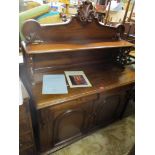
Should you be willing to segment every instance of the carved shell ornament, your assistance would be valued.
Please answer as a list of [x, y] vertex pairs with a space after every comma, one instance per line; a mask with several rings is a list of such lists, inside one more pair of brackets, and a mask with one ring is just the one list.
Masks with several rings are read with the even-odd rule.
[[78, 17], [81, 22], [85, 24], [88, 23], [92, 22], [94, 17], [94, 12], [92, 3], [88, 1], [85, 1], [81, 3], [83, 4], [79, 6], [78, 11]]

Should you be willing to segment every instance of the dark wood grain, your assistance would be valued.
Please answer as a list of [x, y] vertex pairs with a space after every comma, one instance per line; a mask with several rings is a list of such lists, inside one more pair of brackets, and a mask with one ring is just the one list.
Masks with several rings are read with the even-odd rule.
[[[70, 19], [70, 21], [64, 24], [46, 25], [40, 25], [37, 21], [31, 20], [26, 21], [22, 28], [24, 37], [27, 38], [29, 38], [30, 43], [35, 41], [36, 40], [45, 42], [54, 41], [60, 42], [65, 40], [69, 41], [78, 40], [83, 40], [81, 41], [88, 40], [102, 39], [107, 40], [118, 40], [118, 38], [116, 34], [118, 27], [112, 27], [106, 26], [101, 23], [99, 23], [97, 19], [95, 19], [90, 23], [86, 25], [81, 24], [80, 20], [79, 22], [77, 18], [78, 17], [74, 17]], [[86, 27], [86, 32], [85, 30]], [[93, 28], [93, 32], [92, 30]]]
[[[62, 95], [42, 95], [42, 82], [37, 84], [32, 88], [36, 103], [36, 108], [38, 109], [49, 106], [61, 103], [84, 96], [101, 92], [104, 92], [110, 89], [113, 89], [121, 86], [124, 85], [130, 84], [134, 82], [135, 75], [133, 70], [129, 68], [127, 68], [124, 70], [120, 68], [116, 67], [108, 66], [96, 66], [92, 65], [92, 66], [81, 67], [66, 69], [67, 70], [83, 70], [85, 73], [87, 77], [93, 86], [93, 87], [88, 88], [84, 88], [68, 89], [69, 93], [70, 94]], [[53, 73], [62, 74], [64, 73], [63, 70], [61, 70]]]
[[27, 42], [31, 44], [32, 43], [37, 43], [53, 41], [59, 42], [67, 40], [68, 41], [76, 41], [80, 40], [82, 41], [99, 39], [112, 41], [113, 40], [117, 40], [121, 39], [120, 34], [124, 33], [123, 29], [119, 30], [121, 29], [118, 28], [124, 26], [121, 24], [118, 25], [113, 27], [114, 26], [107, 26], [100, 22], [99, 21], [98, 17], [95, 16], [96, 13], [91, 2], [86, 1], [82, 3], [82, 4], [78, 9], [77, 13], [78, 12], [79, 13], [74, 16], [72, 16], [70, 20], [65, 23], [59, 24], [44, 25], [40, 25], [37, 21], [33, 20], [28, 20], [23, 24], [22, 28], [22, 32]]
[[29, 104], [29, 96], [25, 88], [22, 83], [22, 90], [23, 104], [19, 106], [19, 154], [22, 155], [35, 155], [36, 153], [36, 149], [34, 141], [32, 125], [30, 113]]
[[[125, 98], [126, 90], [130, 89], [129, 84], [128, 87], [122, 87], [122, 89], [113, 89], [109, 92], [103, 93], [96, 98], [90, 101], [85, 100], [86, 96], [67, 102], [67, 101], [62, 104], [54, 105], [56, 106], [51, 106], [48, 108], [44, 108], [44, 111], [42, 110], [39, 111], [44, 114], [41, 119], [44, 120], [48, 117], [48, 121], [43, 123], [41, 126], [41, 121], [39, 121], [40, 123], [40, 133], [44, 135], [40, 140], [40, 150], [41, 152], [45, 152], [51, 149], [54, 151], [55, 149], [60, 147], [65, 144], [68, 144], [83, 136], [83, 135], [95, 130], [99, 128], [107, 125], [113, 122], [114, 121], [118, 120], [125, 103]], [[48, 129], [49, 130], [53, 132], [47, 132], [44, 128]], [[91, 98], [90, 94], [87, 98]], [[49, 141], [53, 140], [52, 143]], [[47, 128], [47, 124], [48, 126], [50, 128]], [[46, 134], [46, 139], [45, 137]]]
[[[31, 99], [31, 107], [33, 114], [33, 123], [37, 145], [37, 149], [39, 153], [48, 154], [57, 150], [87, 135], [93, 131], [109, 124], [119, 119], [127, 103], [129, 94], [128, 94], [134, 85], [135, 75], [134, 69], [126, 62], [128, 55], [133, 44], [123, 40], [122, 38], [125, 28], [123, 25], [113, 26], [106, 26], [100, 23], [95, 16], [90, 3], [84, 2], [82, 7], [80, 7], [78, 14], [69, 21], [64, 24], [46, 25], [41, 25], [34, 20], [26, 21], [22, 29], [23, 34], [26, 39], [22, 44], [22, 46], [24, 57], [24, 67], [21, 72], [20, 75], [27, 86]], [[48, 95], [42, 94], [42, 83], [43, 75], [48, 74], [64, 74], [64, 71], [83, 71], [92, 85], [92, 87], [82, 88], [68, 88], [68, 94]], [[123, 61], [122, 65], [118, 64]]]
[[88, 40], [81, 42], [82, 41], [76, 42], [64, 42], [66, 41], [60, 42], [55, 42], [40, 44], [33, 44], [27, 45], [26, 49], [24, 50], [29, 54], [49, 53], [64, 52], [72, 52], [89, 50], [96, 49], [96, 50], [99, 49], [117, 48], [122, 47], [132, 47], [133, 45], [133, 44], [123, 40], [117, 41], [99, 41], [101, 40], [87, 41]]

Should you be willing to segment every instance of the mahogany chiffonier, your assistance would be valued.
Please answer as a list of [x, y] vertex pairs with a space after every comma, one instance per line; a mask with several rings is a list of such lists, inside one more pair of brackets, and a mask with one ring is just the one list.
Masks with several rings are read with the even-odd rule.
[[22, 155], [35, 155], [36, 153], [36, 149], [34, 141], [32, 125], [30, 112], [29, 103], [29, 97], [27, 92], [23, 84], [21, 82], [21, 87], [23, 102], [19, 107], [19, 154]]
[[[92, 4], [89, 2], [85, 2], [79, 7], [78, 14], [65, 23], [61, 24], [41, 25], [34, 20], [29, 20], [24, 23], [22, 28], [22, 32], [25, 39], [22, 43], [24, 58], [24, 78], [27, 83], [29, 92], [31, 97], [31, 105], [34, 112], [33, 124], [37, 141], [37, 148], [39, 153], [46, 154], [53, 152], [89, 134], [94, 131], [111, 123], [119, 119], [128, 101], [130, 93], [134, 86], [135, 76], [134, 70], [131, 66], [129, 54], [133, 44], [122, 39], [124, 31], [124, 25], [119, 25], [114, 27], [105, 25], [100, 22], [95, 15]], [[64, 74], [64, 71], [84, 71], [84, 72], [91, 83], [93, 87], [81, 88], [68, 88], [68, 94], [46, 95], [42, 95], [42, 79], [44, 74]]]

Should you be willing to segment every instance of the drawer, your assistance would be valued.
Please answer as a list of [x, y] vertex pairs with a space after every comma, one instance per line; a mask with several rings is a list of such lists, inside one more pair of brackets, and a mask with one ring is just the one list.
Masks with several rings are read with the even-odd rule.
[[31, 128], [30, 122], [31, 123], [29, 119], [29, 117], [26, 118], [19, 121], [19, 131], [20, 135], [25, 133], [26, 132], [27, 132], [32, 129]]
[[33, 141], [32, 134], [30, 133], [26, 134], [25, 134], [19, 137], [19, 147], [21, 151], [27, 149], [28, 149], [28, 148], [33, 146]]
[[115, 88], [116, 89], [111, 89], [107, 91], [103, 92], [100, 93], [100, 98], [103, 97], [103, 98], [109, 96], [114, 95], [112, 94], [117, 94], [122, 92], [126, 93], [124, 92], [128, 91], [133, 88], [133, 87], [132, 83], [131, 85], [127, 85]]
[[65, 102], [61, 104], [53, 106], [49, 108], [48, 109], [49, 113], [45, 115], [43, 116], [42, 114], [43, 118], [41, 119], [46, 120], [48, 114], [48, 118], [50, 119], [53, 119], [57, 117], [59, 115], [68, 111], [77, 110], [83, 110], [87, 112], [87, 113], [91, 113], [92, 111], [92, 107], [94, 100], [98, 99], [97, 98], [97, 95], [96, 94], [88, 96], [73, 100]]
[[75, 106], [75, 109], [78, 105], [80, 108], [80, 105], [84, 105], [86, 103], [92, 102], [97, 99], [97, 94], [93, 94], [93, 95], [82, 97], [74, 100], [68, 101], [58, 105], [56, 105], [50, 108], [55, 111], [57, 111], [62, 110], [60, 109], [65, 109], [74, 108]]

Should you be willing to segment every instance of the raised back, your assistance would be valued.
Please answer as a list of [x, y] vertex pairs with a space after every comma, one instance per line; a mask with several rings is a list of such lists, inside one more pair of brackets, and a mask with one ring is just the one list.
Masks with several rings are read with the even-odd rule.
[[97, 17], [91, 2], [86, 1], [79, 7], [78, 14], [74, 16], [72, 16], [70, 20], [65, 23], [58, 24], [44, 25], [40, 25], [37, 21], [33, 20], [29, 20], [24, 23], [22, 28], [22, 32], [27, 42], [31, 43], [38, 42], [50, 42], [69, 41], [98, 40], [109, 40], [107, 41], [119, 40], [124, 32], [124, 27], [123, 25], [119, 25], [115, 27], [106, 26], [102, 23], [100, 23]]
[[126, 56], [129, 54], [130, 49], [133, 45], [130, 43], [121, 39], [125, 29], [123, 25], [113, 26], [106, 26], [99, 22], [91, 2], [86, 1], [79, 7], [78, 14], [70, 19], [68, 22], [61, 24], [44, 25], [40, 25], [37, 21], [33, 20], [29, 20], [24, 23], [22, 30], [24, 36], [26, 40], [22, 42], [22, 46], [24, 53], [24, 61], [27, 66], [28, 73], [29, 73], [32, 84], [42, 81], [42, 75], [48, 73], [63, 73], [64, 70], [72, 69], [83, 70], [83, 66], [101, 65], [110, 64], [114, 62], [119, 62], [123, 65], [127, 64], [128, 60]]

